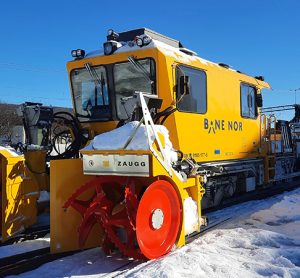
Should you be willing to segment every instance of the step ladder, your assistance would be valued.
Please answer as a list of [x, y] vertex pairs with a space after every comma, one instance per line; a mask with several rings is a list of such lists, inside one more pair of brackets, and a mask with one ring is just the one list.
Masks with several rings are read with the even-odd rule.
[[277, 120], [275, 115], [271, 115], [267, 116], [263, 114], [261, 116], [261, 139], [262, 137], [261, 145], [263, 149], [264, 161], [265, 168], [264, 170], [265, 178], [265, 182], [268, 183], [272, 182], [276, 180], [276, 159], [278, 155], [282, 155], [293, 152], [293, 144], [290, 126], [288, 121], [281, 120]]
[[271, 182], [275, 180], [276, 172], [276, 155], [267, 155], [265, 158], [265, 179], [266, 183], [267, 183]]
[[281, 138], [281, 152], [284, 153], [292, 152], [292, 141], [291, 130], [289, 125], [287, 121], [279, 120], [276, 125], [277, 126], [277, 130], [280, 130]]
[[265, 123], [265, 135], [267, 144], [266, 147], [266, 152], [264, 161], [265, 163], [265, 183], [269, 183], [275, 180], [276, 172], [276, 155], [278, 151], [278, 144], [277, 144], [279, 137], [279, 133], [276, 128], [276, 117], [275, 115], [271, 115], [267, 117], [266, 116], [264, 117]]

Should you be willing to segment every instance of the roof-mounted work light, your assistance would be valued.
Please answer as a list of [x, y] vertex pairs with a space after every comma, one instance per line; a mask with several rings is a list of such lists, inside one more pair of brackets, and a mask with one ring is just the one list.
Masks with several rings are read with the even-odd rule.
[[119, 34], [115, 32], [111, 29], [109, 29], [107, 35], [107, 41], [112, 41], [110, 40], [117, 41], [118, 41], [119, 35]]
[[141, 37], [136, 37], [136, 44], [140, 47], [144, 46], [143, 45], [143, 41]]
[[104, 52], [105, 55], [110, 55], [116, 51], [120, 45], [121, 44], [115, 41], [108, 41], [103, 44]]
[[148, 45], [152, 40], [152, 38], [146, 35], [143, 37], [143, 45]]
[[77, 58], [75, 59], [80, 59], [84, 58], [85, 54], [85, 51], [81, 49], [76, 49], [78, 50], [72, 50], [71, 53], [72, 57]]
[[153, 39], [149, 36], [145, 35], [141, 36], [137, 36], [135, 39], [136, 44], [140, 47], [142, 47], [149, 44], [152, 40]]

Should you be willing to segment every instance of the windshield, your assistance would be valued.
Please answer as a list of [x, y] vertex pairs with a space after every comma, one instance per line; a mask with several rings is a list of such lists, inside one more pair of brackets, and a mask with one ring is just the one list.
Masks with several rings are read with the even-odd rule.
[[90, 64], [85, 64], [85, 68], [76, 69], [71, 72], [71, 82], [76, 113], [79, 121], [94, 121], [123, 120], [130, 119], [135, 109], [138, 100], [134, 96], [134, 92], [139, 91], [151, 94], [155, 93], [155, 64], [153, 59], [142, 59], [133, 61], [143, 68], [143, 71], [128, 61], [114, 64], [110, 64], [103, 66], [93, 66]]
[[136, 60], [135, 62], [142, 66], [149, 78], [147, 79], [142, 71], [134, 67], [131, 62], [126, 62], [115, 64], [114, 69], [114, 79], [116, 99], [118, 119], [128, 119], [133, 110], [137, 100], [128, 98], [129, 97], [133, 96], [135, 91], [139, 91], [150, 94], [154, 92], [154, 87], [149, 80], [154, 81], [155, 77], [155, 70], [154, 61], [151, 59], [145, 59], [141, 60]]
[[107, 82], [107, 77], [106, 70], [104, 66], [100, 66], [96, 67], [93, 67], [93, 75], [87, 68], [73, 70], [71, 73], [71, 79], [74, 97], [75, 107], [77, 115], [80, 121], [85, 121], [93, 119], [109, 120], [111, 118], [111, 114], [109, 106], [109, 100]]

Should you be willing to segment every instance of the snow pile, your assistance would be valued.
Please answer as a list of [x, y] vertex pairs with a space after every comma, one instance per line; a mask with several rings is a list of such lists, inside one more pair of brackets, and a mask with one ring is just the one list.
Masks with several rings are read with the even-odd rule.
[[[96, 136], [93, 140], [91, 144], [83, 150], [89, 150], [93, 149], [98, 150], [114, 150], [123, 149], [125, 144], [132, 134], [139, 123], [138, 121], [134, 121], [126, 124], [118, 128], [113, 130]], [[138, 128], [137, 132], [130, 143], [126, 149], [129, 150], [149, 150], [149, 146], [148, 141], [146, 128], [143, 124]], [[166, 127], [161, 125], [155, 125], [155, 130], [163, 136], [164, 140], [164, 150], [168, 161], [173, 162], [177, 161], [177, 153], [173, 149], [172, 144], [169, 137], [169, 133]], [[153, 143], [155, 138], [153, 133], [151, 136], [151, 144]]]
[[184, 221], [185, 235], [188, 235], [192, 233], [198, 229], [198, 218], [197, 205], [195, 201], [190, 197], [189, 197], [184, 200]]
[[16, 150], [9, 146], [5, 146], [4, 148], [4, 146], [0, 146], [0, 150], [4, 150], [8, 152], [9, 153], [14, 157], [18, 157], [18, 156], [22, 155], [22, 154], [16, 151]]
[[50, 193], [47, 191], [40, 191], [39, 193], [39, 197], [37, 201], [39, 202], [43, 202], [50, 201]]
[[[178, 48], [172, 46], [161, 41], [153, 39], [148, 45], [143, 46], [142, 50], [143, 49], [150, 48], [157, 48], [165, 54], [173, 57], [178, 61], [179, 61], [183, 63], [187, 63], [195, 61], [199, 61], [202, 63], [207, 65], [207, 64], [216, 66], [220, 67], [218, 64], [204, 59], [196, 55], [190, 55], [185, 53]], [[135, 44], [132, 44], [132, 42], [122, 42], [122, 46], [117, 49], [114, 53], [115, 54], [129, 52], [134, 52], [139, 51], [142, 49], [140, 47]], [[88, 58], [99, 56], [104, 56], [104, 51], [102, 47], [101, 49], [87, 53], [85, 57]], [[228, 69], [231, 70], [233, 69]]]

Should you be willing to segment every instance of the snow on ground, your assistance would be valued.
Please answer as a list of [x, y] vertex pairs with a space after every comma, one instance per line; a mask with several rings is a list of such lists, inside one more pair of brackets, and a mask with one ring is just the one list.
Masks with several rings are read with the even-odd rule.
[[[155, 261], [151, 261], [140, 265], [125, 274], [131, 277], [253, 277], [258, 277], [262, 276], [271, 277], [300, 277], [300, 189], [294, 191], [278, 197], [274, 197], [264, 201], [255, 201], [233, 207], [239, 219], [235, 219], [200, 237], [188, 245], [175, 251], [171, 254]], [[229, 208], [224, 211], [215, 213], [212, 218], [220, 216], [225, 217], [230, 216], [232, 208]], [[248, 212], [253, 212], [248, 216]]]
[[264, 200], [254, 201], [228, 208], [219, 212], [215, 212], [208, 215], [212, 223], [221, 220], [231, 219], [204, 234], [185, 246], [176, 250], [165, 257], [136, 265], [130, 264], [122, 268], [129, 271], [116, 271], [112, 274], [107, 273], [120, 266], [129, 262], [117, 257], [107, 258], [99, 248], [90, 250], [43, 265], [38, 269], [21, 275], [21, 277], [106, 277], [118, 274], [122, 277], [300, 277], [300, 189], [297, 190]]
[[[22, 253], [31, 251], [42, 248], [50, 247], [50, 234], [48, 234], [42, 238], [40, 238], [33, 240], [28, 240], [26, 241], [13, 244], [12, 245], [0, 246], [0, 259], [6, 257]], [[38, 220], [36, 225], [31, 226], [34, 228], [49, 225], [50, 217], [49, 213], [43, 213], [38, 216]]]
[[0, 247], [0, 259], [6, 257], [26, 252], [32, 251], [37, 249], [49, 247], [50, 245], [50, 236], [49, 234], [43, 238], [21, 242], [15, 244], [3, 246]]

